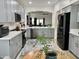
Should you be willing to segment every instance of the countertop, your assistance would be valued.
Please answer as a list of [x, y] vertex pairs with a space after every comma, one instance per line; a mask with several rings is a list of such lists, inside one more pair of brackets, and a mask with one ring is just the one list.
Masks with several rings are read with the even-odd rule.
[[22, 33], [22, 31], [11, 31], [11, 33], [10, 31], [8, 35], [1, 38], [0, 39], [1, 40], [10, 40], [16, 36]]
[[74, 35], [79, 36], [79, 29], [72, 29], [71, 28], [70, 33]]
[[51, 28], [55, 28], [53, 27], [42, 27], [35, 26], [31, 27], [26, 27], [24, 28], [24, 27], [20, 29], [44, 29], [45, 28], [46, 29]]
[[[54, 27], [43, 27], [35, 26], [31, 27], [25, 26], [27, 27], [22, 27], [19, 29], [27, 29], [25, 30], [30, 29], [47, 29], [51, 28], [54, 29]], [[9, 26], [9, 30], [12, 30], [16, 28], [15, 26]]]

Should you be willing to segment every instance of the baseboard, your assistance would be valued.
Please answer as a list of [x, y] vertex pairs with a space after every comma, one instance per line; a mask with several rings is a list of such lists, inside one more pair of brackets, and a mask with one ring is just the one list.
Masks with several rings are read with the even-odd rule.
[[73, 52], [69, 50], [70, 53], [74, 55], [77, 59], [79, 59], [79, 57], [76, 56]]
[[[36, 39], [36, 37], [31, 37], [33, 38], [30, 37], [25, 38], [28, 39]], [[54, 37], [44, 37], [47, 39], [54, 39]]]

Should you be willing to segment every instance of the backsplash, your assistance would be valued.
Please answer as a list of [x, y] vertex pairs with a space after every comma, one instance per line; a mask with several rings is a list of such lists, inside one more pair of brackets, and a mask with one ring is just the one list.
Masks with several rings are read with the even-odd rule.
[[14, 22], [0, 22], [0, 24], [7, 25], [5, 26], [10, 25], [14, 25], [16, 23]]
[[16, 27], [16, 23], [14, 22], [0, 22], [0, 26], [2, 23], [4, 26], [8, 26], [10, 30], [17, 28]]

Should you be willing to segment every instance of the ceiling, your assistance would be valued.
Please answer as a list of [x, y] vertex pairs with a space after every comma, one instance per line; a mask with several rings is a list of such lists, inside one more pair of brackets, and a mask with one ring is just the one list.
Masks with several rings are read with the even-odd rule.
[[[18, 0], [18, 2], [19, 2], [27, 7], [47, 7], [52, 6], [61, 0]], [[48, 4], [48, 1], [50, 1], [50, 4]], [[29, 2], [32, 2], [32, 4], [29, 4]]]
[[43, 15], [48, 15], [52, 14], [52, 13], [44, 11], [33, 11], [35, 12], [30, 12], [27, 14], [32, 14]]

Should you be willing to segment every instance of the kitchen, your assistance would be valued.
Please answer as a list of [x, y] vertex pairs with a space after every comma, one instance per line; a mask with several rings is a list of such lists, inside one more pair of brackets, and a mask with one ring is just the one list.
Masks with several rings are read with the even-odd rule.
[[[43, 36], [44, 34], [45, 38], [50, 39], [51, 42], [53, 42], [49, 44], [48, 43], [49, 47], [53, 47], [49, 49], [51, 49], [57, 53], [59, 53], [57, 58], [59, 59], [59, 57], [63, 59], [63, 58], [65, 59], [65, 56], [64, 57], [61, 55], [65, 55], [69, 57], [68, 59], [70, 58], [71, 59], [75, 59], [79, 58], [78, 47], [79, 47], [78, 40], [78, 35], [79, 37], [78, 33], [79, 23], [78, 24], [79, 17], [78, 19], [79, 13], [78, 15], [79, 11], [78, 11], [79, 9], [78, 0], [71, 0], [65, 1], [61, 0], [59, 1], [61, 2], [57, 1], [54, 3], [50, 3], [52, 2], [48, 1], [48, 4], [43, 5], [43, 2], [47, 2], [43, 0], [42, 4], [37, 4], [42, 2], [39, 1], [36, 1], [36, 5], [34, 1], [34, 6], [33, 4], [32, 6], [33, 2], [29, 1], [26, 2], [25, 0], [24, 1], [20, 0], [21, 1], [17, 0], [1, 0], [0, 3], [1, 4], [0, 7], [0, 24], [1, 26], [0, 27], [5, 30], [0, 30], [2, 31], [0, 32], [4, 34], [1, 34], [0, 35], [5, 36], [0, 38], [0, 48], [1, 46], [0, 50], [1, 54], [0, 52], [0, 57], [9, 56], [12, 58], [10, 59], [19, 59], [19, 56], [24, 53], [26, 53], [22, 50], [29, 50], [25, 48], [27, 47], [31, 49], [31, 48], [26, 45], [28, 45], [28, 41], [30, 41], [30, 39], [35, 40], [37, 36], [41, 35]], [[69, 46], [67, 51], [62, 50], [60, 46], [58, 44], [57, 46], [58, 40], [57, 35], [58, 31], [57, 33], [59, 23], [58, 22], [58, 15], [61, 14], [68, 13], [68, 12], [72, 13], [70, 15], [70, 27], [69, 31], [70, 31], [68, 35], [69, 35], [69, 41], [68, 39], [69, 43], [68, 46]], [[40, 16], [36, 17], [38, 13], [39, 14], [41, 14], [41, 16], [45, 16], [48, 18], [47, 21], [45, 17], [40, 18]], [[36, 15], [32, 14], [32, 16], [31, 13], [36, 13], [36, 14]], [[49, 17], [46, 16], [50, 15], [49, 16]], [[50, 13], [51, 15], [48, 14]], [[30, 15], [31, 15], [31, 16], [27, 16]], [[43, 20], [45, 19], [46, 21]], [[52, 6], [53, 5], [55, 6]], [[6, 33], [3, 33], [4, 32]], [[62, 52], [59, 52], [60, 51]], [[71, 56], [68, 56], [69, 55]]]

